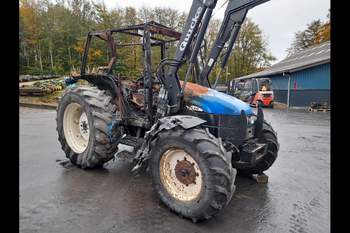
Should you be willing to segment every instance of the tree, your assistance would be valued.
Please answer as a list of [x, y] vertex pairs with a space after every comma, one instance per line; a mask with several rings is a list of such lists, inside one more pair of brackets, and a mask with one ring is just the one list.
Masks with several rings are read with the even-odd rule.
[[[148, 8], [144, 7], [137, 10], [131, 7], [108, 9], [103, 1], [83, 0], [20, 0], [19, 26], [20, 42], [20, 74], [46, 74], [50, 73], [67, 74], [80, 66], [85, 44], [86, 36], [89, 31], [123, 27], [144, 22], [155, 21], [181, 32], [188, 16], [186, 13], [169, 8]], [[248, 20], [244, 25], [242, 29], [243, 34], [237, 39], [236, 50], [229, 61], [229, 69], [232, 74], [239, 75], [253, 72], [267, 64], [272, 58], [267, 51], [261, 30], [255, 24]], [[142, 46], [118, 48], [116, 70], [123, 76], [134, 78], [139, 77], [143, 69], [142, 58], [143, 53]], [[94, 37], [90, 48], [88, 64], [89, 68], [105, 65], [109, 59], [110, 52], [104, 42]], [[220, 26], [220, 20], [213, 19], [210, 24], [206, 38], [204, 61], [207, 60], [209, 50], [213, 45]], [[139, 43], [141, 38], [119, 33], [115, 38], [117, 43]], [[160, 61], [160, 47], [153, 47], [152, 60], [154, 70]], [[177, 42], [169, 44], [167, 57], [173, 57], [176, 50]], [[180, 77], [184, 76], [186, 66], [178, 72]]]
[[303, 31], [299, 31], [295, 33], [295, 37], [290, 48], [287, 49], [288, 56], [289, 56], [297, 52], [307, 48], [324, 42], [330, 40], [330, 12], [327, 16], [328, 20], [325, 22], [320, 21], [322, 20], [314, 20], [310, 23], [308, 24], [306, 29]]
[[171, 8], [163, 8], [159, 7], [151, 8], [141, 7], [138, 11], [138, 15], [139, 19], [143, 22], [156, 21], [156, 22], [164, 25], [178, 31], [182, 31], [184, 25], [186, 20], [187, 16], [184, 12], [180, 12]]
[[315, 20], [311, 22], [311, 23], [307, 25], [307, 29], [303, 31], [299, 31], [295, 34], [295, 38], [293, 42], [291, 48], [287, 49], [288, 55], [290, 55], [307, 48], [313, 45], [315, 45], [315, 39], [318, 33], [322, 26], [322, 24], [320, 20]]
[[317, 34], [314, 39], [314, 44], [319, 44], [330, 40], [330, 33], [331, 35], [330, 28], [330, 22], [328, 22], [323, 25], [322, 26], [317, 33]]
[[27, 64], [28, 62], [27, 68], [32, 67], [33, 72], [38, 73], [42, 73], [43, 71], [42, 55], [41, 44], [42, 35], [41, 26], [41, 22], [39, 14], [39, 6], [35, 1], [31, 0], [22, 0], [20, 3], [20, 17], [21, 21], [20, 21], [22, 29], [22, 51], [25, 55], [28, 60]]
[[317, 33], [317, 34], [314, 39], [314, 43], [317, 44], [324, 43], [322, 42], [329, 41], [330, 39], [331, 30], [330, 21], [330, 10], [329, 13], [327, 15], [328, 20], [323, 24]]

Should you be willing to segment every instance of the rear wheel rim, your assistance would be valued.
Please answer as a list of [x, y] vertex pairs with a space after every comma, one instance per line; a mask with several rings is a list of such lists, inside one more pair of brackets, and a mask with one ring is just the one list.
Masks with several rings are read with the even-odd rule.
[[168, 193], [174, 198], [180, 201], [185, 202], [193, 201], [199, 199], [202, 189], [203, 184], [203, 180], [202, 173], [197, 162], [192, 158], [192, 156], [182, 149], [177, 149], [173, 148], [168, 150], [164, 152], [160, 160], [159, 168], [160, 170], [160, 179], [162, 184]]
[[88, 119], [86, 114], [81, 105], [77, 103], [70, 103], [65, 109], [64, 113], [63, 122], [63, 127], [65, 138], [68, 144], [72, 150], [76, 153], [82, 153], [87, 149], [90, 134], [89, 125]]

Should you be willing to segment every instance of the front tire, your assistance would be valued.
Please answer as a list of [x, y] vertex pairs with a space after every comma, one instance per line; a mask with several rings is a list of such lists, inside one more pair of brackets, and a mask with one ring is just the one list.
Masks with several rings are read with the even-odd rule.
[[154, 186], [162, 202], [175, 212], [196, 222], [200, 220], [208, 219], [215, 215], [230, 202], [235, 189], [234, 183], [236, 174], [236, 169], [232, 168], [230, 161], [231, 157], [224, 148], [219, 146], [218, 140], [203, 129], [199, 128], [185, 130], [178, 127], [177, 128], [161, 132], [158, 136], [152, 143], [151, 171]]
[[110, 129], [112, 123], [112, 114], [116, 111], [116, 106], [113, 102], [111, 97], [106, 92], [95, 87], [78, 87], [67, 90], [62, 97], [57, 108], [57, 116], [56, 120], [57, 124], [58, 139], [67, 158], [74, 164], [84, 168], [89, 168], [100, 167], [106, 162], [113, 158], [117, 148], [117, 144], [113, 140]]

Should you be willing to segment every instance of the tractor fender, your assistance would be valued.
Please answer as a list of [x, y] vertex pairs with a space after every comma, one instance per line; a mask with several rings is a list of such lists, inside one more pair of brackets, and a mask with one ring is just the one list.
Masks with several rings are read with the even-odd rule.
[[184, 129], [190, 129], [200, 125], [206, 122], [206, 121], [200, 118], [194, 116], [186, 115], [177, 115], [173, 116], [169, 116], [158, 119], [156, 123], [152, 126], [150, 130], [145, 133], [144, 141], [141, 146], [138, 150], [134, 159], [138, 162], [131, 171], [134, 172], [138, 170], [142, 166], [144, 162], [150, 158], [150, 150], [151, 150], [150, 146], [151, 142], [155, 139], [160, 132], [164, 130], [169, 130], [174, 128], [178, 126], [182, 127]]
[[169, 116], [158, 119], [156, 123], [152, 126], [150, 130], [146, 132], [145, 137], [144, 136], [145, 141], [150, 141], [154, 139], [159, 133], [160, 132], [164, 130], [169, 130], [179, 126], [186, 130], [200, 125], [206, 122], [206, 120], [204, 120], [198, 117], [187, 115], [176, 115], [172, 116]]
[[170, 116], [159, 119], [159, 128], [158, 126], [159, 131], [157, 132], [159, 132], [164, 129], [166, 129], [168, 130], [173, 128], [177, 126], [180, 126], [185, 129], [189, 129], [197, 126], [202, 124], [206, 122], [206, 121], [198, 117], [187, 115], [177, 115], [173, 116]]

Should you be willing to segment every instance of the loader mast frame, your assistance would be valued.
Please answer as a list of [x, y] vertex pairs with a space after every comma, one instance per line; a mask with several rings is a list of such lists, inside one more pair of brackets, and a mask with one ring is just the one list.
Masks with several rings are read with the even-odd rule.
[[220, 65], [220, 69], [215, 81], [213, 88], [215, 88], [217, 84], [220, 77], [221, 73], [224, 69], [227, 63], [232, 51], [240, 30], [241, 26], [244, 21], [249, 10], [270, 0], [233, 0], [228, 3], [223, 20], [223, 21], [216, 39], [212, 48], [208, 59], [205, 66], [202, 71], [199, 78], [200, 84], [204, 86], [211, 87], [209, 76], [214, 66], [217, 61], [219, 56], [224, 48], [226, 43], [228, 42], [227, 48]]
[[165, 61], [160, 66], [170, 65], [169, 70], [164, 75], [164, 83], [168, 92], [169, 102], [171, 109], [170, 111], [174, 113], [178, 111], [181, 107], [183, 88], [180, 83], [177, 73], [182, 64], [188, 60], [190, 60], [190, 64], [187, 71], [185, 82], [187, 81], [188, 77], [194, 66], [197, 60], [197, 56], [210, 20], [213, 10], [216, 6], [217, 0], [193, 0], [192, 5], [177, 48], [174, 59]]
[[[171, 64], [169, 71], [165, 75], [164, 82], [169, 95], [169, 104], [171, 108], [171, 112], [176, 112], [181, 109], [183, 96], [183, 91], [190, 76], [197, 64], [197, 57], [204, 39], [205, 34], [214, 9], [217, 3], [217, 0], [207, 1], [209, 0], [193, 0], [190, 12], [181, 37], [174, 59], [167, 63], [167, 61], [159, 65], [163, 66]], [[239, 32], [241, 26], [247, 14], [248, 10], [270, 0], [229, 0], [225, 13], [225, 15], [217, 37], [211, 50], [210, 55], [198, 77], [198, 83], [204, 86], [211, 87], [209, 80], [209, 76], [220, 54], [228, 41], [229, 41], [228, 47], [220, 66], [220, 71], [216, 79], [214, 86], [215, 87], [220, 76], [221, 71], [225, 68]], [[181, 87], [177, 72], [181, 66], [181, 65], [187, 61], [189, 63], [182, 87]]]

